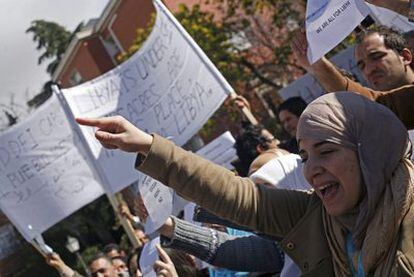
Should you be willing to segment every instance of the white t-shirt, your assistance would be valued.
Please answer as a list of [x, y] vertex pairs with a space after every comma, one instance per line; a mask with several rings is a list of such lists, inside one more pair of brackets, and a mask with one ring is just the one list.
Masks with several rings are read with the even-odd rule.
[[276, 187], [281, 189], [300, 190], [308, 190], [312, 188], [305, 179], [303, 175], [302, 169], [303, 165], [299, 156], [295, 154], [290, 154], [271, 160], [264, 165], [249, 177], [254, 181], [258, 179], [262, 180]]
[[[312, 188], [305, 179], [302, 170], [303, 165], [300, 156], [293, 154], [289, 154], [269, 161], [249, 177], [255, 182], [258, 179], [262, 180], [280, 189], [301, 190], [308, 190]], [[295, 277], [301, 275], [301, 270], [288, 255], [285, 255], [285, 261], [280, 277]]]

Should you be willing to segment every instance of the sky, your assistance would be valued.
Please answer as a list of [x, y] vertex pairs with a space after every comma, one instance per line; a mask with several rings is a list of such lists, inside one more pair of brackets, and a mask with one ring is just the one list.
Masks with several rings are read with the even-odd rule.
[[0, 83], [1, 87], [0, 96], [0, 113], [3, 114], [1, 107], [8, 105], [13, 101], [16, 105], [16, 109], [19, 109], [18, 105], [24, 106], [27, 100], [31, 98], [39, 92], [44, 82], [48, 81], [50, 78], [46, 71], [47, 61], [43, 64], [39, 66], [36, 61], [42, 52], [36, 50], [36, 44], [32, 39], [32, 35], [24, 32], [30, 25], [31, 21], [38, 19], [42, 19], [56, 22], [71, 31], [82, 21], [86, 22], [91, 18], [99, 17], [109, 0], [4, 0], [0, 0], [0, 34], [2, 39], [0, 41]]

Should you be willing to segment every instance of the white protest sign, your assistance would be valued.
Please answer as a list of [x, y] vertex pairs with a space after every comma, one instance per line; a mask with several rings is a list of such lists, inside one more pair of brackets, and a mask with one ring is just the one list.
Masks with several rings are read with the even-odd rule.
[[370, 10], [363, 0], [313, 0], [311, 1], [307, 1], [306, 20], [306, 34], [309, 46], [307, 55], [310, 63], [313, 63], [319, 59], [331, 50], [350, 34], [354, 29], [368, 14]]
[[[324, 91], [317, 81], [312, 75], [308, 73], [298, 79], [279, 91], [279, 95], [285, 100], [289, 98], [298, 96], [308, 103], [312, 101], [324, 93]], [[357, 67], [354, 56], [354, 46], [351, 46], [334, 56], [331, 61], [340, 68], [344, 69], [353, 74], [358, 81], [363, 85], [367, 86], [367, 83], [358, 67]]]
[[399, 14], [387, 9], [375, 6], [375, 5], [368, 4], [369, 7], [371, 11], [371, 14], [373, 17], [379, 24], [387, 26], [401, 31], [402, 32], [407, 32], [413, 30], [414, 30], [414, 23], [410, 22], [409, 22], [408, 18], [405, 17]]
[[[140, 50], [128, 60], [109, 72], [93, 80], [73, 88], [63, 90], [63, 94], [75, 117], [98, 117], [118, 114], [123, 116], [142, 129], [149, 132], [154, 132], [166, 137], [171, 137], [176, 144], [182, 145], [196, 133], [222, 103], [232, 89], [206, 56], [163, 5], [160, 1], [155, 1], [157, 16], [152, 32]], [[135, 155], [121, 152], [104, 150], [94, 137], [92, 128], [82, 127], [82, 131], [103, 174], [106, 174], [106, 190], [110, 193], [115, 193], [136, 180], [138, 174], [133, 168]]]
[[146, 234], [151, 234], [158, 229], [165, 223], [166, 219], [170, 216], [172, 212], [173, 200], [173, 190], [154, 179], [143, 174], [141, 174], [138, 181], [140, 194], [142, 198], [148, 213], [148, 216], [145, 223], [145, 230]]
[[156, 244], [160, 244], [160, 240], [158, 236], [149, 242], [145, 244], [142, 250], [140, 257], [139, 263], [143, 276], [148, 277], [154, 277], [156, 276], [155, 272], [153, 268], [154, 263], [158, 260], [158, 253], [156, 248]]
[[237, 159], [236, 149], [234, 147], [235, 139], [228, 130], [195, 153], [211, 161], [216, 164], [220, 165], [230, 170], [234, 168], [231, 162]]
[[[103, 191], [89, 161], [78, 134], [71, 126], [56, 96], [53, 96], [33, 114], [23, 122], [4, 132], [0, 137], [0, 206], [2, 210], [27, 240], [31, 240], [36, 236], [75, 211], [103, 194]], [[28, 227], [32, 225], [32, 231]]]

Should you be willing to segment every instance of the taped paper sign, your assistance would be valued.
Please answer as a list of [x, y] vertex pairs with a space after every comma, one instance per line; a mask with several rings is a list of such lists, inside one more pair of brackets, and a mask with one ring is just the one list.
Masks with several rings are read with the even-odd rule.
[[306, 22], [306, 34], [309, 46], [307, 55], [310, 63], [313, 63], [322, 57], [331, 50], [350, 34], [359, 23], [369, 14], [370, 10], [363, 0], [313, 0], [311, 1], [307, 1]]
[[23, 122], [4, 132], [0, 138], [0, 206], [2, 210], [27, 240], [32, 240], [36, 234], [29, 230], [29, 226], [41, 233], [70, 214], [103, 194], [102, 188], [90, 162], [85, 153], [87, 153], [80, 140], [79, 135], [71, 126], [56, 96], [53, 96], [32, 115]]
[[[63, 90], [63, 94], [75, 117], [97, 117], [113, 115], [121, 115], [145, 131], [154, 132], [166, 137], [171, 137], [176, 144], [182, 145], [195, 134], [222, 103], [232, 90], [230, 86], [172, 15], [166, 9], [160, 1], [155, 1], [157, 16], [154, 28], [141, 49], [131, 58], [116, 68], [93, 80], [73, 88]], [[107, 181], [105, 185], [108, 192], [115, 193], [138, 179], [138, 173], [130, 166], [134, 163], [135, 155], [114, 151], [104, 150], [94, 137], [92, 128], [82, 127], [82, 131]]]
[[148, 277], [155, 277], [156, 275], [155, 270], [154, 272], [153, 267], [154, 263], [158, 260], [158, 253], [156, 248], [156, 244], [160, 244], [160, 240], [158, 236], [149, 242], [145, 244], [142, 250], [140, 257], [139, 263], [143, 276]]

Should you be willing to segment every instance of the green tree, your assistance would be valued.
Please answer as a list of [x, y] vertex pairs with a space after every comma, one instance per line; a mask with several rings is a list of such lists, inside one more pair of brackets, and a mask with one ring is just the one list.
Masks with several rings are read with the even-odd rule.
[[[73, 32], [68, 31], [62, 26], [54, 22], [42, 20], [35, 20], [31, 22], [31, 26], [26, 31], [26, 33], [32, 33], [33, 37], [33, 41], [37, 43], [37, 50], [42, 51], [42, 53], [38, 59], [38, 65], [51, 60], [47, 66], [46, 72], [51, 76], [52, 76], [60, 62], [70, 42], [76, 34], [76, 33], [82, 29], [84, 25], [82, 22], [77, 26]], [[52, 94], [51, 85], [55, 83], [48, 81], [43, 86], [41, 92], [36, 95], [27, 103], [29, 107], [33, 107], [36, 108], [46, 101]]]
[[38, 60], [39, 65], [48, 60], [52, 59], [52, 61], [48, 64], [47, 68], [47, 72], [52, 75], [56, 69], [62, 57], [65, 52], [67, 47], [75, 34], [83, 27], [83, 23], [80, 23], [73, 32], [68, 31], [62, 26], [54, 22], [47, 21], [43, 20], [35, 20], [31, 22], [31, 26], [26, 30], [26, 33], [33, 33], [33, 39], [37, 44], [36, 50], [43, 51]]

